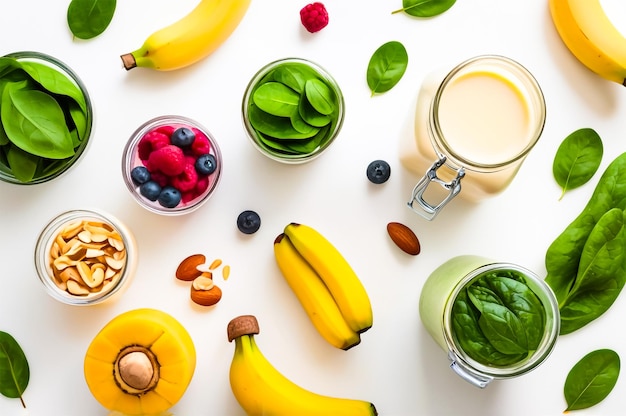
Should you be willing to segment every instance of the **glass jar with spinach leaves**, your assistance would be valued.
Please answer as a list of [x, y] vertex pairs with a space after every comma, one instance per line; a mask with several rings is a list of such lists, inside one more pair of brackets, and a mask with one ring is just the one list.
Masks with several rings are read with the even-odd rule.
[[420, 319], [431, 336], [448, 354], [452, 369], [465, 380], [484, 389], [493, 379], [505, 379], [522, 375], [540, 365], [551, 353], [559, 333], [560, 319], [557, 301], [549, 286], [533, 272], [515, 264], [495, 262], [480, 256], [465, 255], [452, 258], [433, 271], [423, 286], [419, 303]]
[[77, 162], [86, 149], [91, 135], [93, 120], [93, 110], [90, 98], [85, 85], [74, 71], [58, 59], [40, 52], [23, 51], [13, 53], [0, 57], [0, 180], [15, 184], [37, 184], [49, 181], [61, 175]]
[[307, 60], [296, 58], [286, 58], [269, 63], [255, 74], [245, 90], [242, 106], [243, 121], [247, 133], [253, 144], [261, 153], [274, 160], [286, 163], [301, 163], [313, 160], [322, 154], [332, 143], [342, 127], [344, 116], [344, 102], [343, 95], [337, 83], [329, 73], [317, 64]]

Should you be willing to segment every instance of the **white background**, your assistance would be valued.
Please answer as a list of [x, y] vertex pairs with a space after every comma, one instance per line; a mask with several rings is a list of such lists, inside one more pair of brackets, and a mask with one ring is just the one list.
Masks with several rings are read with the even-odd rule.
[[[290, 0], [254, 1], [240, 26], [224, 45], [205, 61], [173, 73], [160, 73], [140, 68], [124, 71], [119, 56], [140, 46], [149, 33], [183, 16], [196, 5], [196, 0], [147, 0], [119, 1], [113, 22], [101, 36], [89, 41], [73, 40], [66, 24], [67, 0], [23, 0], [4, 3], [0, 17], [0, 54], [31, 49], [56, 56], [73, 68], [86, 83], [95, 107], [95, 127], [91, 144], [79, 165], [63, 177], [42, 186], [19, 186], [0, 183], [0, 265], [0, 329], [13, 334], [25, 351], [33, 373], [24, 397], [32, 416], [95, 416], [108, 414], [89, 393], [82, 374], [83, 356], [92, 337], [116, 314], [139, 307], [154, 307], [174, 315], [190, 332], [197, 350], [197, 369], [187, 393], [172, 410], [178, 416], [244, 416], [229, 388], [228, 370], [234, 347], [226, 338], [226, 323], [239, 314], [256, 314], [262, 330], [256, 341], [269, 360], [290, 379], [315, 392], [372, 401], [382, 415], [559, 415], [565, 407], [562, 389], [568, 370], [584, 355], [597, 348], [612, 348], [626, 359], [623, 317], [626, 313], [624, 294], [604, 316], [577, 332], [560, 338], [551, 357], [535, 371], [514, 380], [498, 381], [481, 391], [449, 371], [447, 356], [428, 336], [420, 323], [417, 308], [420, 290], [432, 269], [458, 254], [478, 254], [519, 264], [545, 275], [545, 249], [584, 208], [604, 168], [626, 149], [626, 90], [597, 76], [576, 61], [560, 40], [552, 24], [546, 1], [461, 0], [443, 15], [425, 21], [389, 12], [401, 7], [401, 1], [364, 1], [325, 0], [331, 23], [318, 34], [309, 34], [300, 26], [299, 11], [307, 2]], [[398, 140], [410, 132], [416, 96], [422, 78], [433, 69], [453, 65], [478, 54], [502, 54], [519, 61], [535, 75], [544, 90], [548, 113], [544, 134], [505, 193], [475, 205], [457, 199], [431, 223], [405, 207], [416, 178], [398, 163]], [[251, 146], [242, 127], [240, 108], [245, 85], [259, 68], [272, 60], [292, 56], [314, 60], [333, 74], [343, 90], [348, 112], [339, 138], [324, 156], [306, 165], [288, 166], [266, 159]], [[48, 296], [38, 282], [33, 267], [33, 246], [45, 222], [62, 211], [95, 206], [118, 217], [132, 229], [139, 247], [139, 265], [132, 285], [118, 302], [95, 307], [79, 308], [63, 305]], [[181, 114], [203, 123], [216, 136], [224, 156], [224, 174], [217, 192], [203, 208], [184, 217], [162, 217], [145, 211], [131, 199], [121, 178], [121, 151], [130, 134], [144, 121], [163, 114]], [[340, 249], [360, 276], [371, 297], [376, 322], [357, 347], [346, 352], [332, 348], [316, 332], [275, 266], [271, 244], [286, 224], [293, 221], [314, 226]], [[581, 127], [593, 127], [603, 139], [605, 152], [600, 170], [589, 183], [558, 200], [560, 190], [552, 178], [551, 166], [557, 147], [568, 134]], [[188, 300], [188, 286], [174, 280], [174, 269], [183, 258], [196, 252], [221, 259], [233, 269], [229, 280], [219, 283], [225, 296], [215, 308], [197, 308]], [[406, 73], [395, 89], [372, 98], [365, 82], [366, 66], [374, 50], [391, 39], [403, 42], [411, 59]], [[388, 239], [386, 223], [397, 220], [411, 227], [421, 239], [422, 251], [416, 258], [403, 253]], [[576, 415], [615, 415], [626, 407], [626, 377], [621, 376], [613, 393], [599, 405]], [[392, 167], [391, 180], [376, 187], [365, 178], [366, 165], [374, 159], [386, 159]], [[254, 209], [262, 216], [262, 229], [249, 237], [238, 232], [234, 220], [244, 209]], [[21, 415], [19, 401], [0, 396], [0, 416]], [[606, 5], [624, 14], [625, 6], [605, 0]]]

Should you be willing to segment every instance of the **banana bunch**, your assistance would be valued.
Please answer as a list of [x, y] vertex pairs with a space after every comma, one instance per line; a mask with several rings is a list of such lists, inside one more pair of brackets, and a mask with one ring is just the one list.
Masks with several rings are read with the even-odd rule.
[[620, 33], [607, 16], [599, 0], [549, 0], [550, 13], [555, 26], [562, 40], [575, 57], [588, 68], [605, 79], [621, 84], [626, 86], [626, 38]]
[[252, 0], [201, 0], [199, 4], [186, 16], [170, 25], [159, 30], [150, 35], [139, 49], [121, 56], [125, 68], [129, 70], [135, 67], [144, 67], [164, 71], [169, 71], [185, 67], [197, 62], [214, 52], [235, 30], [243, 18]]
[[313, 228], [304, 224], [290, 223], [274, 241], [274, 249], [275, 259], [282, 274], [301, 304], [313, 325], [324, 339], [337, 348], [346, 350], [360, 343], [360, 334], [368, 330], [373, 325], [373, 315], [369, 297], [357, 275], [342, 255], [326, 238]]
[[158, 310], [145, 308], [128, 311], [119, 315], [109, 322], [94, 338], [87, 350], [84, 362], [84, 374], [86, 382], [92, 394], [100, 404], [112, 412], [110, 416], [121, 414], [125, 416], [149, 416], [162, 415], [179, 401], [185, 392], [193, 376], [196, 362], [196, 353], [191, 337], [181, 324], [170, 315]]
[[231, 389], [236, 399], [249, 416], [265, 415], [280, 416], [377, 416], [377, 411], [374, 405], [367, 401], [327, 396], [318, 394], [305, 389], [294, 383], [277, 370], [264, 356], [256, 344], [254, 335], [259, 333], [258, 323], [255, 317], [251, 315], [245, 315], [234, 318], [228, 325], [228, 338], [231, 342], [235, 339], [235, 350], [229, 373]]

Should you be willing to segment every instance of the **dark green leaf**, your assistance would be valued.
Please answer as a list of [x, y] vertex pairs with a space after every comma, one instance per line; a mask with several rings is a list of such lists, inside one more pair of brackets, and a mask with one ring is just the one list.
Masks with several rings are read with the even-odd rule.
[[624, 279], [618, 278], [624, 272], [621, 270], [625, 255], [624, 214], [619, 208], [614, 208], [602, 216], [590, 233], [582, 251], [577, 275], [565, 298], [559, 302], [561, 321], [560, 334], [570, 333], [582, 327], [602, 315], [613, 304], [624, 285]]
[[315, 110], [324, 115], [332, 115], [336, 108], [333, 91], [324, 82], [316, 78], [306, 80], [305, 87], [305, 94], [306, 98]]
[[556, 153], [553, 163], [553, 175], [556, 181], [562, 189], [562, 193], [560, 199], [569, 190], [579, 187], [588, 182], [593, 176], [599, 167], [603, 156], [603, 145], [600, 136], [592, 129], [586, 128], [575, 131], [566, 137], [560, 145]]
[[306, 77], [299, 68], [292, 65], [283, 65], [278, 67], [273, 71], [272, 76], [274, 80], [283, 84], [291, 88], [299, 94], [302, 94], [304, 91], [304, 86], [306, 81]]
[[0, 331], [0, 393], [9, 398], [20, 398], [24, 408], [25, 406], [23, 398], [23, 394], [28, 385], [30, 377], [30, 369], [25, 355], [22, 349], [14, 338], [6, 332]]
[[21, 67], [34, 80], [43, 86], [49, 92], [70, 97], [78, 104], [83, 112], [87, 111], [86, 99], [79, 87], [75, 84], [66, 76], [57, 70], [46, 65], [36, 62], [22, 62]]
[[35, 174], [40, 158], [22, 150], [14, 145], [8, 146], [7, 157], [7, 161], [14, 176], [22, 182], [28, 182], [32, 180]]
[[302, 96], [300, 100], [298, 110], [300, 115], [304, 121], [313, 126], [318, 127], [322, 127], [328, 125], [332, 120], [329, 115], [322, 114], [315, 110], [305, 96]]
[[43, 92], [36, 90], [21, 90], [18, 83], [10, 83], [5, 87], [2, 98], [2, 105], [0, 109], [0, 117], [6, 133], [13, 143], [22, 149], [37, 156], [54, 159], [68, 158], [74, 154], [74, 150], [63, 112], [54, 98]]
[[591, 352], [585, 356], [573, 366], [567, 376], [564, 387], [564, 394], [567, 404], [566, 412], [573, 410], [578, 410], [591, 407], [599, 403], [608, 396], [616, 384], [620, 370], [620, 359], [618, 355], [615, 351], [608, 349], [599, 349]]
[[293, 128], [289, 117], [278, 117], [264, 112], [254, 105], [251, 105], [248, 110], [249, 121], [254, 128], [264, 134], [276, 139], [306, 139], [315, 135], [320, 129], [311, 126], [309, 132], [303, 133]]
[[103, 33], [109, 25], [112, 20], [116, 7], [116, 0], [72, 0], [68, 6], [67, 15], [68, 26], [75, 37], [82, 39], [91, 39]]
[[[570, 291], [578, 275], [578, 271], [583, 251], [591, 233], [595, 226], [606, 213], [614, 208], [626, 210], [626, 153], [623, 153], [612, 161], [601, 177], [589, 201], [582, 211], [549, 246], [546, 253], [545, 262], [547, 273], [545, 280], [554, 292], [560, 305], [564, 305], [567, 299], [567, 308], [561, 309], [561, 333], [567, 329], [567, 321], [580, 319], [579, 315], [584, 311], [607, 310], [608, 306], [614, 301], [626, 282], [626, 258], [622, 255], [621, 260], [615, 261], [616, 270], [613, 277], [612, 286], [600, 285], [593, 291], [587, 290], [573, 297]], [[578, 324], [571, 326], [570, 331], [574, 328], [582, 326]], [[626, 252], [626, 247], [622, 247], [621, 253]], [[626, 244], [621, 236], [622, 244]]]
[[441, 14], [449, 9], [454, 5], [456, 0], [403, 0], [403, 8], [392, 12], [392, 14], [395, 13], [404, 12], [410, 15], [418, 17], [432, 17]]
[[284, 117], [290, 117], [293, 113], [297, 113], [300, 95], [292, 89], [279, 82], [267, 82], [258, 87], [254, 92], [252, 98], [254, 103], [258, 108], [267, 113], [275, 116]]
[[368, 86], [373, 94], [382, 93], [388, 91], [398, 83], [406, 71], [408, 64], [408, 55], [404, 45], [397, 41], [391, 41], [384, 44], [377, 49], [371, 57], [368, 65], [366, 77]]

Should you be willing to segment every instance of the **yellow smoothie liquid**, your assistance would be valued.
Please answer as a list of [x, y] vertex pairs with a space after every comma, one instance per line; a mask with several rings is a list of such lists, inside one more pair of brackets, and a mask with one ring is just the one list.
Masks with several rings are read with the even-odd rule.
[[498, 193], [507, 187], [514, 177], [527, 153], [539, 137], [545, 120], [545, 109], [542, 94], [532, 76], [506, 62], [491, 57], [482, 62], [478, 59], [447, 78], [444, 87], [442, 74], [433, 73], [424, 80], [418, 96], [415, 116], [414, 137], [404, 138], [400, 150], [400, 159], [403, 166], [417, 175], [423, 176], [441, 154], [447, 157], [446, 165], [436, 173], [441, 179], [450, 180], [456, 176], [456, 169], [463, 167], [466, 176], [461, 180], [460, 198], [476, 201]]

